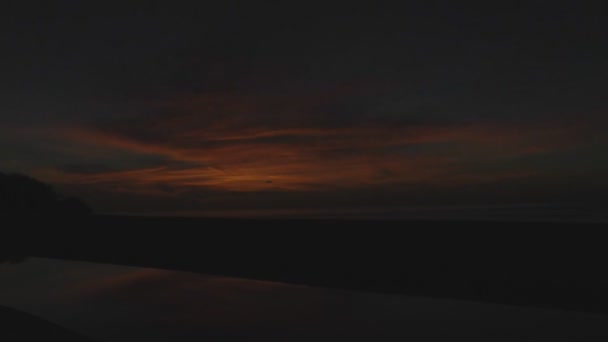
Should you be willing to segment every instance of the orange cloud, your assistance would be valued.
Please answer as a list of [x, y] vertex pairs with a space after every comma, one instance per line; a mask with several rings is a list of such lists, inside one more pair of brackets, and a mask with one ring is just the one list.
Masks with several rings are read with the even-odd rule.
[[[293, 115], [293, 111], [312, 111], [297, 103], [288, 109], [281, 101], [270, 105], [251, 99], [205, 98], [163, 105], [178, 113], [113, 122], [102, 126], [61, 128], [53, 130], [50, 135], [68, 142], [72, 149], [109, 155], [119, 152], [135, 155], [153, 155], [166, 161], [158, 165], [95, 173], [78, 174], [56, 170], [44, 170], [44, 177], [56, 182], [78, 184], [106, 184], [115, 190], [136, 191], [151, 191], [157, 184], [179, 188], [205, 188], [234, 191], [258, 191], [263, 190], [298, 191], [365, 187], [377, 185], [412, 183], [451, 184], [492, 181], [497, 179], [527, 177], [539, 170], [511, 168], [479, 172], [470, 167], [565, 148], [581, 140], [581, 129], [557, 122], [516, 124], [483, 123], [439, 124], [418, 122], [390, 123], [383, 121], [327, 123], [317, 114]], [[290, 110], [291, 114], [283, 119], [279, 114]], [[266, 109], [271, 114], [253, 115]]]

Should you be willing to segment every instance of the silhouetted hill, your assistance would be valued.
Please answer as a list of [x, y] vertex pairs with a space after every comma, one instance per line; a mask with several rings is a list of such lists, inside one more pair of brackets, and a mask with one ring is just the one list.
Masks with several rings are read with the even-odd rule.
[[0, 341], [5, 342], [20, 342], [43, 341], [80, 342], [95, 342], [93, 340], [32, 315], [9, 308], [0, 306]]
[[63, 197], [59, 195], [48, 185], [25, 175], [0, 173], [0, 215], [20, 215], [37, 214], [67, 216], [78, 216], [91, 214], [92, 210], [82, 200], [71, 197]]

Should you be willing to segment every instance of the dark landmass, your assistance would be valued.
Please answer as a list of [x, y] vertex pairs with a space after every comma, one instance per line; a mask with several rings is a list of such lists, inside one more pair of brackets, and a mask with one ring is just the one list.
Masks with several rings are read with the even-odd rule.
[[7, 342], [55, 341], [68, 342], [93, 342], [93, 340], [32, 315], [25, 313], [6, 307], [0, 306], [0, 341]]
[[92, 216], [88, 218], [56, 219], [52, 222], [29, 219], [18, 223], [30, 235], [6, 240], [6, 255], [22, 255], [161, 268], [324, 287], [455, 299], [600, 313], [608, 313], [608, 275], [605, 270], [608, 253], [603, 235], [606, 224], [570, 223], [451, 221], [394, 221], [222, 219]]
[[0, 172], [0, 215], [30, 215], [79, 216], [88, 215], [92, 213], [91, 209], [88, 205], [78, 198], [62, 196], [56, 193], [51, 186], [25, 175], [17, 174], [6, 174]]

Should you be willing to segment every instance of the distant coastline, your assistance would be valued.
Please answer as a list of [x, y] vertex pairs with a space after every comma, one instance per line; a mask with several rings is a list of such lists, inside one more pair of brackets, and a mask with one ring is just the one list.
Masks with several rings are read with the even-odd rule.
[[110, 216], [165, 217], [228, 218], [247, 219], [271, 219], [275, 218], [288, 219], [312, 219], [381, 220], [452, 221], [456, 220], [475, 221], [516, 222], [542, 222], [593, 223], [608, 223], [608, 209], [604, 206], [581, 204], [558, 204], [527, 203], [523, 204], [467, 205], [422, 206], [410, 206], [379, 208], [321, 209], [293, 209], [259, 210], [187, 211], [147, 212], [130, 213], [120, 212], [107, 212], [99, 214]]

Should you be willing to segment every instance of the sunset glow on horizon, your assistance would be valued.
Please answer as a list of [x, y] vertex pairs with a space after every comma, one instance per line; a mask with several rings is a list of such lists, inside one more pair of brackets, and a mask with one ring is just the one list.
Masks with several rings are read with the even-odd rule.
[[[436, 125], [429, 124], [361, 125], [354, 127], [275, 127], [271, 129], [253, 125], [241, 129], [237, 123], [225, 124], [222, 119], [210, 126], [223, 127], [206, 130], [197, 120], [204, 121], [206, 112], [186, 118], [187, 122], [171, 116], [144, 119], [131, 130], [119, 121], [113, 124], [119, 129], [72, 127], [40, 132], [66, 148], [55, 152], [84, 156], [86, 160], [71, 166], [37, 170], [40, 176], [55, 183], [105, 185], [116, 190], [125, 189], [144, 192], [164, 187], [182, 190], [197, 187], [240, 192], [265, 190], [300, 191], [363, 187], [386, 184], [420, 183], [453, 185], [481, 183], [513, 178], [523, 178], [540, 175], [552, 171], [522, 164], [521, 159], [540, 157], [583, 147], [593, 143], [593, 137], [586, 135], [590, 128], [564, 123], [519, 125], [487, 123]], [[129, 154], [136, 160], [152, 159], [152, 165], [123, 168], [109, 164], [104, 167], [95, 164], [96, 159], [119, 159]], [[483, 164], [491, 162], [504, 166], [493, 171], [483, 169]], [[157, 127], [165, 128], [160, 139], [155, 139], [160, 133]]]

